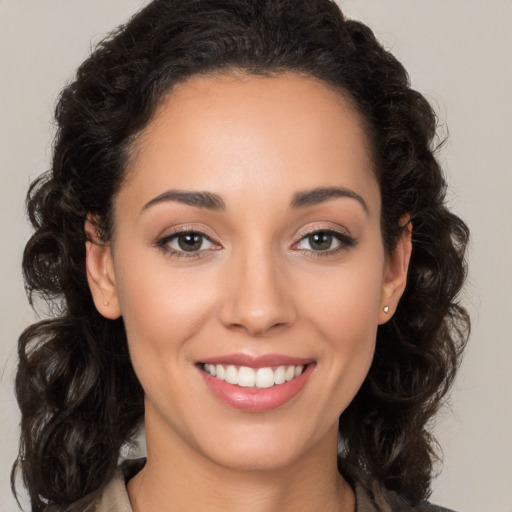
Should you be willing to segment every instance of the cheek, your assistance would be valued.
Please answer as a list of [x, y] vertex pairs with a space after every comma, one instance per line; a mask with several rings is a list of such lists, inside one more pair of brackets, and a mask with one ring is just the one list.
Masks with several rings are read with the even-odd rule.
[[183, 355], [180, 351], [182, 344], [200, 330], [211, 315], [214, 301], [214, 287], [211, 282], [196, 269], [190, 272], [171, 272], [166, 258], [159, 258], [163, 260], [155, 263], [154, 259], [144, 264], [139, 260], [130, 265], [128, 261], [120, 270], [117, 282], [117, 287], [124, 321], [131, 353], [134, 358], [138, 357], [139, 349], [144, 357], [150, 357], [151, 353], [158, 355], [171, 352], [174, 360]]
[[214, 286], [205, 286], [205, 280], [196, 272], [195, 279], [185, 273], [170, 272], [166, 259], [163, 263], [144, 266], [137, 264], [137, 268], [124, 268], [117, 283], [132, 365], [148, 399], [162, 415], [172, 419], [173, 425], [182, 422], [179, 412], [188, 407], [186, 403], [179, 406], [181, 399], [193, 395], [197, 383], [194, 379], [194, 365], [189, 364], [193, 358], [191, 354], [195, 350], [207, 323], [211, 321], [214, 300], [213, 295]]
[[367, 329], [374, 332], [378, 323], [378, 317], [382, 283], [382, 273], [383, 263], [380, 258], [371, 257], [366, 261], [362, 258], [346, 264], [311, 275], [301, 288], [301, 294], [305, 297], [302, 302], [312, 315], [316, 316], [329, 331], [331, 336], [336, 332], [345, 338], [357, 338], [357, 334]]
[[303, 301], [304, 315], [314, 327], [322, 343], [323, 356], [321, 363], [331, 382], [332, 399], [338, 401], [340, 412], [345, 408], [356, 393], [368, 373], [374, 354], [378, 323], [383, 263], [370, 258], [366, 264], [341, 266], [322, 278], [315, 279], [317, 283], [322, 282], [323, 287], [315, 287], [312, 282], [300, 291], [308, 299]]

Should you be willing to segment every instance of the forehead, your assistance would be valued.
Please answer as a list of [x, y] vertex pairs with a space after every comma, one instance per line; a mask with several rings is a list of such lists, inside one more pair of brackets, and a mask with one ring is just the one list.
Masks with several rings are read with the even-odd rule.
[[362, 119], [347, 96], [317, 79], [307, 76], [290, 73], [270, 77], [231, 72], [221, 74], [196, 76], [174, 87], [162, 101], [153, 119], [134, 144], [125, 184], [134, 186], [138, 197], [156, 195], [162, 192], [162, 188], [207, 190], [221, 194], [242, 191], [269, 197], [265, 187], [276, 187], [287, 193], [291, 188], [304, 189], [320, 186], [338, 185], [357, 189], [376, 188], [373, 161]]

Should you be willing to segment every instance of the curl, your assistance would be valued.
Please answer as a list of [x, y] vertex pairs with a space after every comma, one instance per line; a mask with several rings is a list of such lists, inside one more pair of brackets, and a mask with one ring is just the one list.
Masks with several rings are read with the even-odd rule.
[[134, 144], [174, 85], [194, 75], [234, 70], [268, 76], [290, 71], [316, 77], [338, 90], [360, 112], [371, 149], [382, 198], [381, 224], [384, 247], [390, 253], [404, 228], [399, 222], [406, 214], [411, 217], [413, 249], [406, 290], [391, 321], [378, 328], [376, 353], [370, 372], [357, 396], [339, 419], [343, 473], [361, 480], [374, 479], [415, 503], [428, 496], [436, 452], [431, 430], [432, 419], [445, 400], [457, 370], [469, 330], [469, 317], [457, 299], [466, 275], [465, 252], [469, 230], [445, 205], [446, 183], [435, 156], [436, 117], [426, 99], [411, 88], [403, 66], [379, 44], [368, 26], [344, 18], [335, 3], [329, 0], [156, 0], [103, 41], [80, 67], [74, 81], [63, 90], [56, 108], [57, 131], [51, 170], [32, 185], [27, 198], [28, 216], [35, 230], [24, 251], [23, 268], [26, 286], [31, 302], [38, 295], [53, 305], [51, 318], [28, 327], [20, 337], [16, 393], [22, 413], [20, 452], [12, 473], [13, 486], [18, 470], [27, 486], [35, 512], [51, 506], [62, 509], [85, 496], [79, 508], [83, 510], [114, 473], [121, 446], [132, 439], [143, 419], [143, 392], [131, 366], [123, 322], [106, 320], [96, 310], [88, 287], [85, 265], [85, 220], [89, 214], [97, 218], [101, 237], [107, 243], [114, 231], [112, 203], [124, 180]]

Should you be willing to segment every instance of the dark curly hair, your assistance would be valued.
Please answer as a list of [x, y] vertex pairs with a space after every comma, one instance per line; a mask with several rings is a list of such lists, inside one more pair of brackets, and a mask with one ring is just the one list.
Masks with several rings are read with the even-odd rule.
[[452, 384], [469, 331], [469, 316], [456, 300], [466, 275], [464, 255], [468, 237], [468, 227], [445, 207], [445, 180], [435, 157], [436, 118], [426, 98], [411, 88], [404, 67], [379, 44], [369, 27], [345, 18], [332, 0], [155, 0], [100, 44], [78, 70], [75, 80], [63, 90], [55, 110], [58, 125], [51, 169], [31, 185], [27, 200], [28, 215], [35, 230], [24, 251], [23, 270], [30, 301], [40, 296], [53, 305], [50, 317], [26, 328], [19, 340], [19, 367], [16, 380], [16, 395], [22, 412], [20, 451], [12, 472], [12, 486], [19, 472], [30, 494], [32, 510], [63, 509], [79, 499], [101, 490], [115, 472], [121, 448], [134, 439], [143, 420], [143, 392], [130, 363], [123, 320], [107, 320], [96, 311], [86, 280], [84, 223], [88, 214], [97, 219], [102, 239], [108, 242], [112, 231], [112, 202], [122, 182], [133, 142], [148, 124], [166, 93], [191, 76], [237, 69], [250, 74], [274, 76], [289, 71], [318, 78], [350, 99], [362, 116], [371, 145], [382, 198], [381, 224], [385, 250], [391, 251], [403, 229], [399, 220], [409, 213], [413, 227], [413, 249], [406, 290], [391, 321], [378, 327], [375, 360], [360, 391], [340, 418], [340, 470], [351, 479], [371, 478], [415, 503], [428, 496], [436, 453], [430, 425]]

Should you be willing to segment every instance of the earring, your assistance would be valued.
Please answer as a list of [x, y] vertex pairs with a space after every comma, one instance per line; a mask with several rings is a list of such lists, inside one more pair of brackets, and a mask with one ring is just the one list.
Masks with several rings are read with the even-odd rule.
[[104, 306], [109, 306], [109, 302], [108, 301], [104, 301]]
[[385, 305], [387, 306], [384, 306], [383, 311], [387, 314], [389, 311], [389, 306]]

